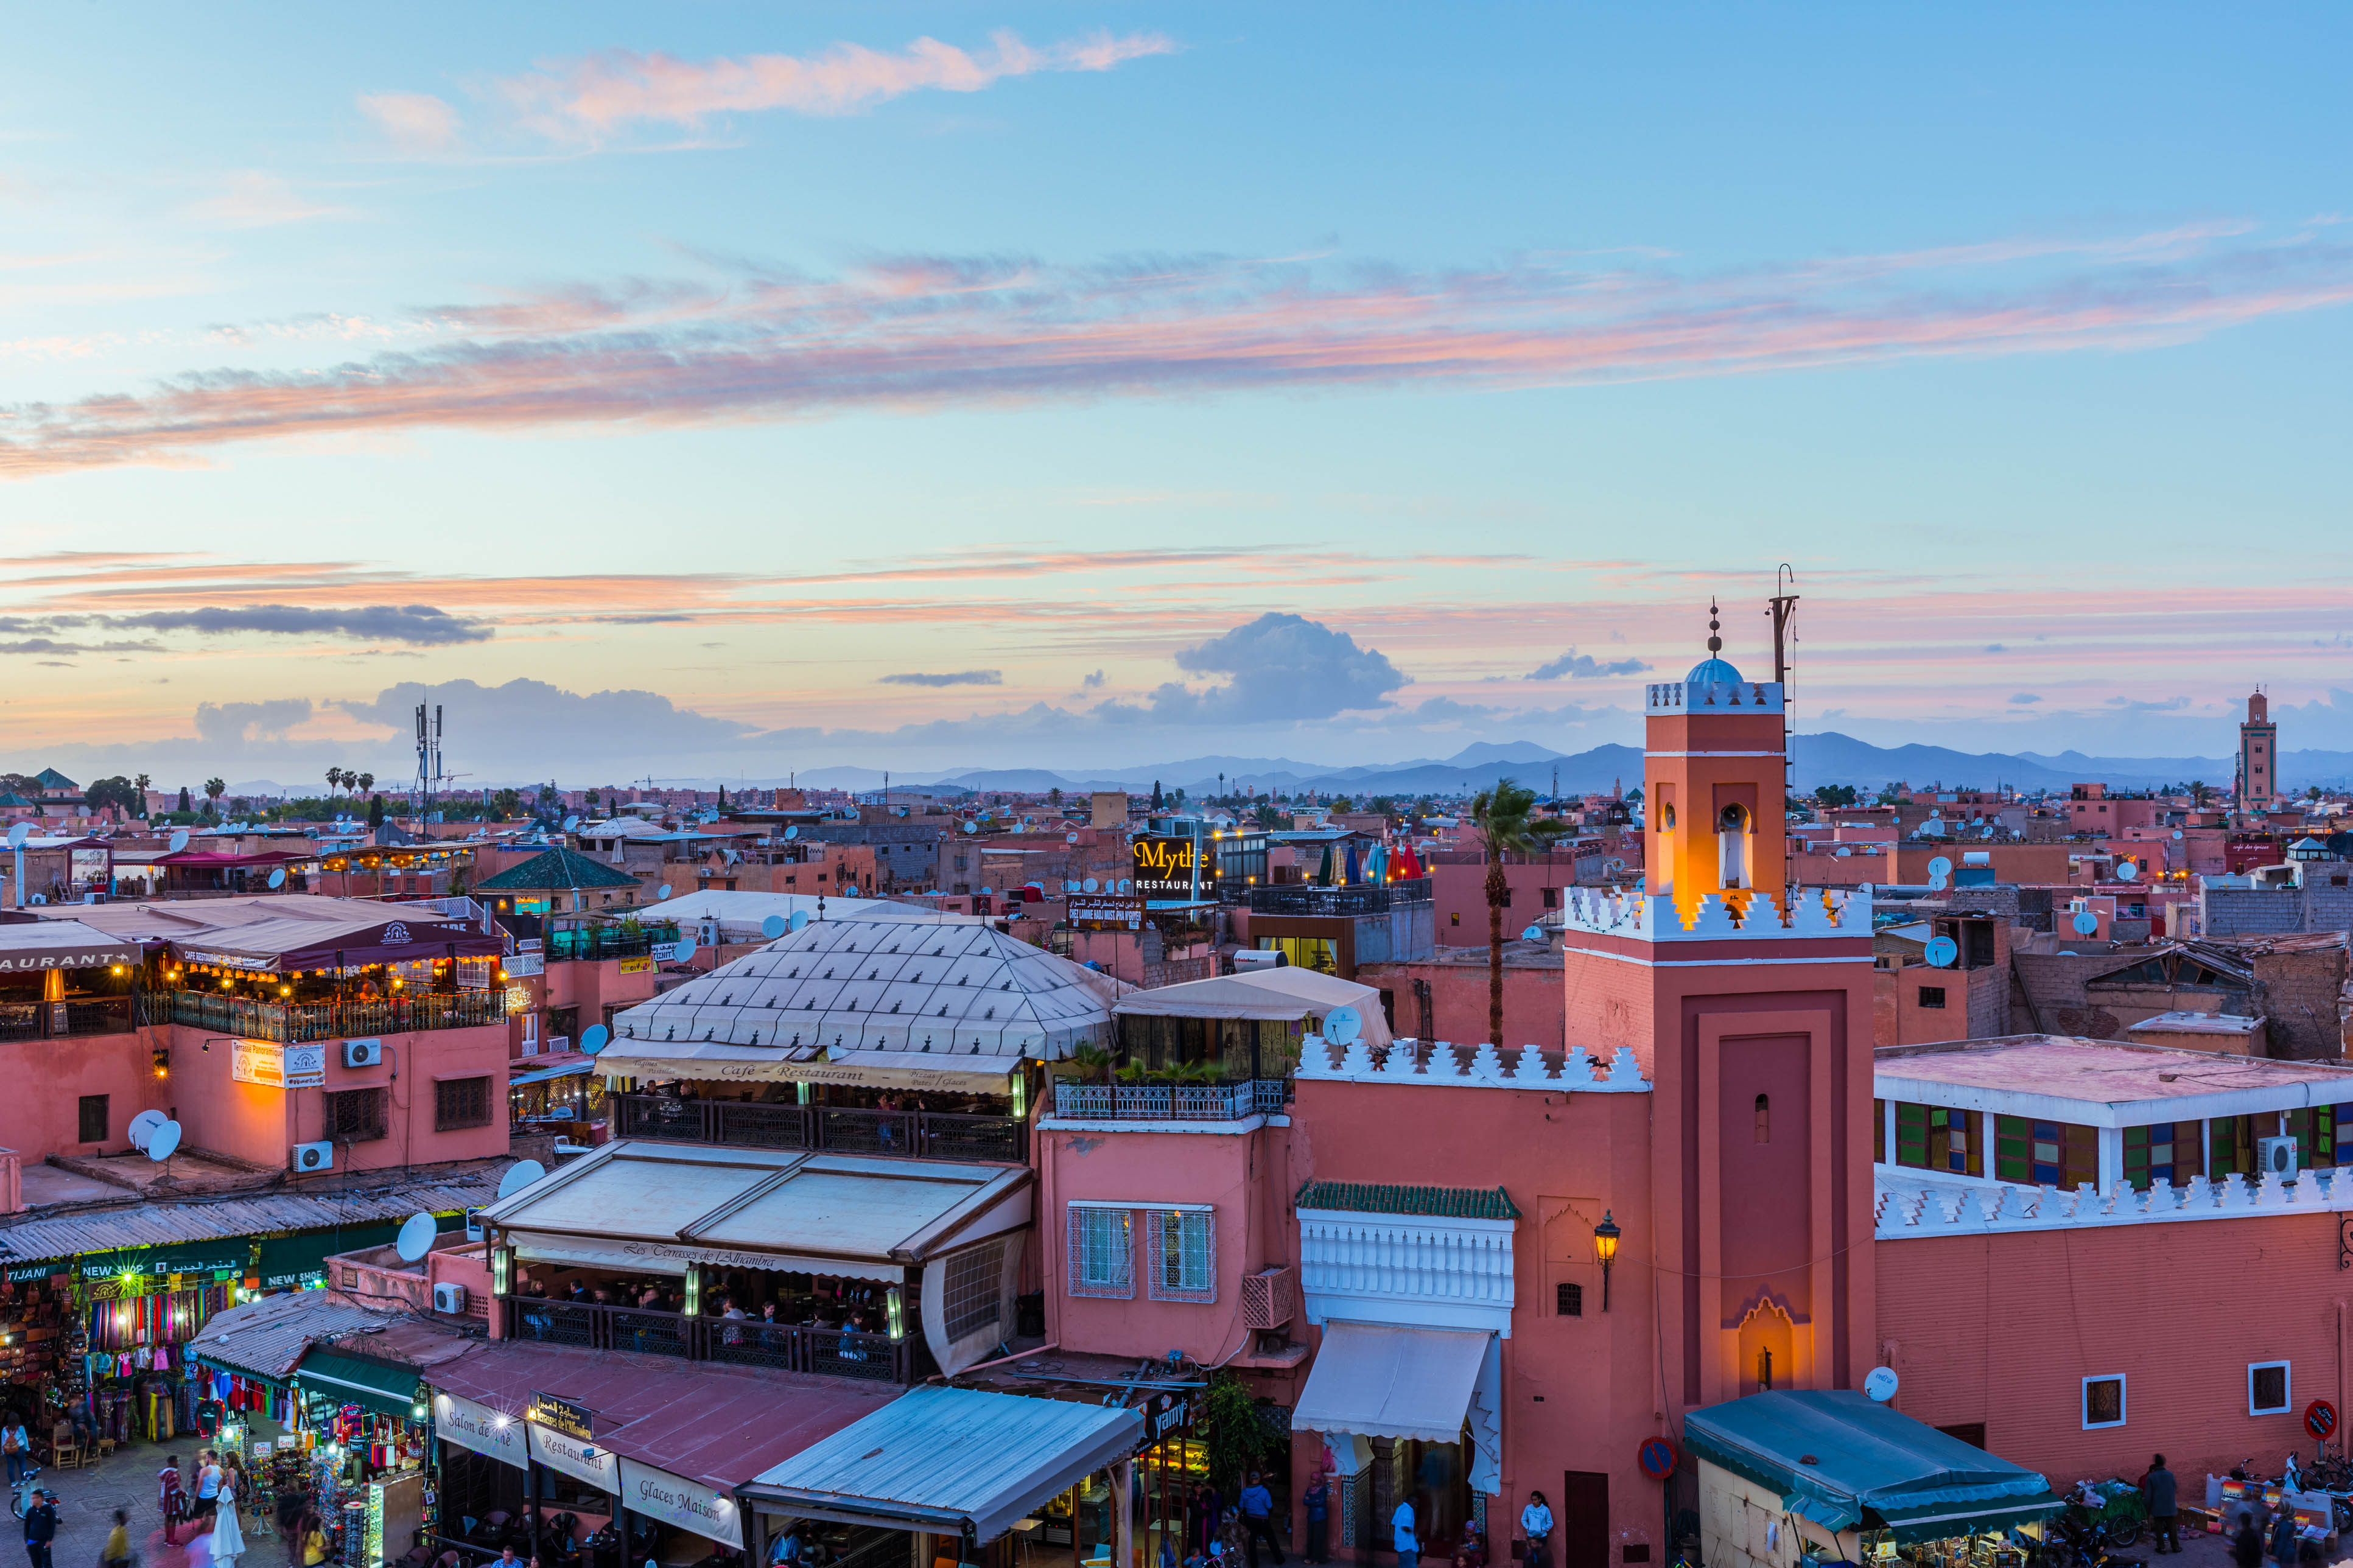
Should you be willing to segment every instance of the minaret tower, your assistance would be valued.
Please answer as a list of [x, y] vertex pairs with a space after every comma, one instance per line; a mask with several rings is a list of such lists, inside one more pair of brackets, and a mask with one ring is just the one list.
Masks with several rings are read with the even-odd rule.
[[1721, 618], [1711, 604], [1707, 657], [1683, 679], [1646, 688], [1646, 892], [1627, 898], [1574, 890], [1563, 913], [1567, 1039], [1604, 1062], [1630, 1050], [1653, 1087], [1649, 1204], [1637, 1230], [1620, 1212], [1624, 1252], [1643, 1257], [1660, 1279], [1662, 1384], [1676, 1412], [1769, 1387], [1855, 1388], [1876, 1360], [1873, 1273], [1873, 956], [1869, 895], [1786, 894], [1785, 700], [1780, 683], [1749, 681], [1722, 656]]

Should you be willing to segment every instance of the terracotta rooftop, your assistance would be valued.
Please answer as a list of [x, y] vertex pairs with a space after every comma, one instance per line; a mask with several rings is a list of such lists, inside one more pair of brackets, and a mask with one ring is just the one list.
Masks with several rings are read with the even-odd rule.
[[1938, 1045], [1879, 1048], [1873, 1053], [1877, 1077], [1952, 1086], [1957, 1089], [2045, 1095], [2055, 1099], [2117, 1104], [2308, 1085], [2327, 1087], [2353, 1101], [2353, 1068], [2061, 1036], [2026, 1035]]

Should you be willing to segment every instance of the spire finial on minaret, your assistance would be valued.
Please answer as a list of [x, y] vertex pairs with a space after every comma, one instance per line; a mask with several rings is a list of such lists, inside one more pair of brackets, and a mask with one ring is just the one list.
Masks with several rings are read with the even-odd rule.
[[1711, 634], [1706, 644], [1711, 656], [1720, 653], [1724, 643], [1718, 634], [1720, 630], [1719, 612], [1715, 600], [1711, 596], [1709, 629]]

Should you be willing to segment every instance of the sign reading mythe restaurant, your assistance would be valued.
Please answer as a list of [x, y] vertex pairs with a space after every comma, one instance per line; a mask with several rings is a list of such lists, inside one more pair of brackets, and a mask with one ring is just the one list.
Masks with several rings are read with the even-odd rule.
[[[1195, 840], [1185, 837], [1146, 835], [1131, 841], [1134, 889], [1139, 894], [1162, 897], [1190, 897], [1194, 890]], [[1213, 841], [1204, 839], [1199, 846], [1199, 891], [1204, 898], [1215, 898], [1219, 860]]]
[[323, 1087], [326, 1047], [325, 1044], [281, 1045], [271, 1042], [237, 1038], [231, 1040], [231, 1077], [234, 1081], [279, 1089]]
[[586, 1405], [534, 1390], [531, 1394], [526, 1413], [531, 1421], [585, 1442], [592, 1438], [591, 1413]]

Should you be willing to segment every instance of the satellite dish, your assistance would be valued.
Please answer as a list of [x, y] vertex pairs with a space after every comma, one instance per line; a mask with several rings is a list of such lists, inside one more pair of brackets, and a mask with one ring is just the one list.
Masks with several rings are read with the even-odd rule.
[[31, 829], [28, 824], [19, 821], [8, 830], [8, 844], [11, 848], [21, 847], [30, 836]]
[[666, 882], [658, 887], [656, 892], [657, 901], [667, 901], [672, 895], [673, 889], [672, 884]]
[[1939, 935], [1932, 939], [1925, 945], [1924, 955], [1927, 963], [1939, 968], [1949, 967], [1957, 962], [1958, 954], [1957, 945], [1951, 937]]
[[1066, 843], [1075, 847], [1079, 842], [1079, 835], [1073, 831], [1066, 834]]
[[2139, 873], [2139, 868], [2136, 861], [2129, 858], [2116, 864], [2115, 874], [2117, 879], [2125, 881], [2136, 880]]
[[610, 1031], [607, 1026], [599, 1024], [588, 1026], [580, 1037], [577, 1048], [584, 1054], [593, 1056], [598, 1054], [610, 1041]]
[[2172, 838], [2178, 841], [2184, 838], [2184, 833], [2182, 829], [2176, 829], [2172, 830]]
[[1521, 933], [1521, 940], [1533, 942], [1545, 940], [1545, 935], [1542, 926], [1535, 924], [1529, 924]]
[[283, 868], [276, 868], [271, 870], [267, 879], [269, 887], [274, 889], [282, 888], [286, 880], [286, 874]]
[[1334, 1009], [1324, 1017], [1324, 1037], [1328, 1041], [1344, 1045], [1353, 1042], [1360, 1036], [1362, 1028], [1362, 1017], [1355, 1007], [1345, 1005]]
[[1082, 891], [1092, 893], [1098, 890], [1098, 884], [1097, 879], [1091, 878], [1083, 879], [1082, 883]]
[[437, 1222], [432, 1213], [421, 1211], [411, 1215], [402, 1224], [396, 1241], [398, 1256], [405, 1261], [413, 1263], [421, 1259], [430, 1251], [438, 1231]]
[[166, 1121], [151, 1134], [145, 1145], [145, 1152], [152, 1162], [161, 1163], [166, 1160], [178, 1147], [182, 1138], [182, 1127], [176, 1121]]
[[1883, 1405], [1892, 1399], [1897, 1391], [1899, 1384], [1898, 1376], [1893, 1369], [1883, 1365], [1873, 1369], [1865, 1377], [1862, 1387], [1868, 1398]]
[[789, 930], [797, 933], [809, 923], [809, 916], [807, 910], [797, 910], [791, 916], [789, 921]]
[[797, 825], [786, 826], [783, 836], [786, 840], [794, 840], [797, 838], [800, 831]]
[[565, 818], [563, 825], [564, 829], [568, 832], [575, 830], [578, 827], [581, 820], [577, 815], [572, 815]]
[[674, 960], [682, 963], [691, 958], [696, 950], [697, 944], [694, 938], [682, 936], [675, 945]]
[[2071, 923], [2074, 932], [2083, 935], [2095, 935], [2098, 926], [2097, 917], [2092, 911], [2084, 910], [2075, 914]]
[[160, 1110], [147, 1110], [140, 1112], [131, 1120], [127, 1131], [128, 1139], [133, 1147], [143, 1150], [150, 1137], [155, 1130], [166, 1124], [168, 1118]]
[[782, 915], [771, 914], [764, 919], [760, 928], [764, 938], [773, 941], [784, 935], [789, 928], [786, 921]]
[[1936, 874], [1930, 877], [1926, 885], [1931, 891], [1942, 891], [1947, 889], [1949, 885], [1949, 879], [1942, 874]]
[[962, 824], [961, 832], [969, 835], [977, 832], [977, 825], [971, 821], [966, 821]]
[[537, 1182], [546, 1174], [545, 1169], [538, 1161], [526, 1159], [511, 1166], [501, 1178], [497, 1192], [497, 1197], [502, 1200]]
[[1928, 864], [1928, 869], [1932, 877], [1941, 878], [1949, 876], [1954, 868], [1952, 861], [1947, 857], [1938, 856], [1931, 859]]
[[1131, 892], [1133, 889], [1132, 879], [1124, 879], [1119, 881], [1118, 890], [1123, 893]]
[[189, 835], [185, 828], [178, 828], [172, 833], [167, 843], [168, 852], [175, 854], [185, 850], [189, 840]]

